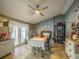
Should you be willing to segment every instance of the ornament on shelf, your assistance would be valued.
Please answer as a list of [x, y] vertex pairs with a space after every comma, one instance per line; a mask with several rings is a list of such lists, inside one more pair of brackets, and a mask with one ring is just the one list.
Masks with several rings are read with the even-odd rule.
[[76, 40], [77, 40], [77, 34], [75, 30], [74, 29], [71, 33], [71, 39]]
[[72, 22], [72, 26], [71, 24], [72, 30], [76, 30], [76, 26], [75, 22]]

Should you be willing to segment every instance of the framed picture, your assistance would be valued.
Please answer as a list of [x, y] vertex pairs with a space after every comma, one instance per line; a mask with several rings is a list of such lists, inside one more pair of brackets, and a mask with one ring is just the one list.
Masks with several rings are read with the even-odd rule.
[[3, 26], [8, 26], [8, 21], [4, 21], [3, 24]]

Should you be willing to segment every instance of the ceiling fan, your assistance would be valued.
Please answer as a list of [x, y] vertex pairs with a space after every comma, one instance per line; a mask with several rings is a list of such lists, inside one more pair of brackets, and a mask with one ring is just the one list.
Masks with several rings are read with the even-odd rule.
[[46, 6], [42, 8], [41, 8], [39, 4], [38, 3], [35, 7], [35, 9], [33, 6], [29, 5], [27, 6], [34, 10], [31, 14], [31, 15], [36, 14], [40, 14], [41, 16], [45, 16], [44, 15], [42, 12], [48, 8], [48, 6]]

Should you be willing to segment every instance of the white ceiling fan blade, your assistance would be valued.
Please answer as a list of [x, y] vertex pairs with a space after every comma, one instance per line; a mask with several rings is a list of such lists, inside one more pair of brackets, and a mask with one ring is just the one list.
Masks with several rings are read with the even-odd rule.
[[27, 6], [34, 10], [36, 9], [30, 5]]
[[40, 12], [40, 15], [43, 16], [44, 16], [44, 14]]
[[42, 11], [48, 8], [48, 6], [47, 6], [43, 8], [41, 8], [41, 12]]

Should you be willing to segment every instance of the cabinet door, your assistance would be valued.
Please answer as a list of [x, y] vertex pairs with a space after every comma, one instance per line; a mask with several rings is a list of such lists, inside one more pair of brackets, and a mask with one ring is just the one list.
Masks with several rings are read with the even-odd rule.
[[79, 59], [79, 54], [76, 54], [76, 59]]
[[74, 50], [71, 49], [71, 51], [69, 51], [69, 58], [71, 59], [75, 59], [75, 54]]
[[0, 45], [0, 57], [4, 56], [3, 55], [3, 51], [4, 52], [2, 48], [3, 48], [1, 44]]
[[12, 42], [10, 41], [6, 41], [1, 43], [0, 44], [0, 57], [1, 57], [11, 52], [12, 52], [13, 48]]
[[12, 42], [9, 42], [6, 46], [7, 49], [8, 47], [7, 51], [9, 52], [12, 52], [13, 50], [13, 46]]
[[75, 59], [75, 56], [73, 55], [69, 55], [69, 59]]
[[65, 52], [68, 53], [68, 45], [66, 40], [65, 43]]
[[1, 44], [0, 47], [0, 57], [4, 56], [6, 54], [6, 50], [7, 50], [4, 45]]

